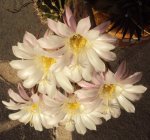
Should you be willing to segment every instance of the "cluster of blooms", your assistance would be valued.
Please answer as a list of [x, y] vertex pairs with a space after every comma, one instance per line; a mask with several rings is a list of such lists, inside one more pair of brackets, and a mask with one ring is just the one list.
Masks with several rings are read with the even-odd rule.
[[[64, 19], [64, 23], [58, 22], [48, 19], [48, 26], [53, 33], [46, 32], [43, 38], [37, 39], [30, 33], [26, 33], [23, 40], [23, 43], [18, 43], [18, 45], [13, 47], [13, 52], [16, 57], [20, 58], [20, 60], [14, 60], [9, 63], [14, 68], [18, 70], [18, 76], [23, 80], [23, 84], [19, 84], [18, 87], [19, 94], [10, 89], [8, 93], [11, 99], [10, 102], [2, 101], [7, 108], [11, 110], [18, 110], [18, 112], [10, 114], [9, 118], [13, 120], [18, 120], [24, 124], [31, 123], [29, 124], [39, 131], [43, 131], [43, 127], [48, 129], [60, 125], [64, 125], [67, 130], [72, 131], [75, 129], [79, 134], [85, 134], [87, 129], [96, 130], [96, 126], [102, 123], [102, 118], [108, 121], [112, 117], [117, 118], [121, 113], [120, 109], [124, 109], [128, 112], [134, 112], [135, 110], [134, 105], [129, 101], [137, 101], [146, 90], [146, 88], [142, 85], [133, 85], [141, 79], [142, 75], [139, 71], [129, 77], [126, 72], [126, 62], [122, 62], [115, 74], [108, 69], [103, 61], [112, 61], [116, 59], [116, 55], [112, 51], [115, 47], [114, 45], [115, 39], [104, 33], [106, 27], [110, 23], [106, 22], [92, 29], [89, 17], [80, 20], [77, 25], [70, 8], [66, 7], [66, 11]], [[28, 90], [24, 90], [25, 86]]]

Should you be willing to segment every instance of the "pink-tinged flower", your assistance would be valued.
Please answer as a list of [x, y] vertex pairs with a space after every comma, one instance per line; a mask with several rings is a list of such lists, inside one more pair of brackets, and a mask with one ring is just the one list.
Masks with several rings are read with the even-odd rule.
[[24, 80], [23, 85], [23, 86], [27, 88], [31, 88], [37, 84], [39, 84], [39, 89], [38, 87], [39, 92], [43, 93], [47, 93], [48, 95], [52, 97], [55, 92], [56, 89], [56, 85], [58, 85], [68, 92], [73, 92], [73, 88], [68, 78], [64, 75], [63, 70], [63, 69], [67, 62], [65, 57], [61, 56], [63, 52], [63, 48], [56, 52], [52, 50], [47, 51], [41, 48], [39, 44], [37, 39], [31, 34], [27, 32], [24, 37], [23, 42], [24, 43], [18, 43], [18, 46], [13, 46], [13, 52], [15, 56], [21, 59], [22, 60], [14, 60], [10, 62], [10, 65], [14, 68], [18, 70], [18, 76], [22, 79]]
[[101, 113], [99, 113], [97, 107], [96, 109], [96, 105], [90, 102], [86, 101], [83, 102], [73, 94], [68, 97], [65, 96], [59, 92], [58, 92], [55, 97], [56, 98], [52, 99], [44, 95], [44, 100], [46, 105], [50, 107], [49, 108], [50, 114], [53, 114], [56, 122], [60, 122], [63, 125], [65, 125], [65, 128], [69, 131], [73, 131], [75, 128], [79, 134], [85, 134], [86, 132], [86, 128], [90, 129], [91, 130], [96, 130], [96, 125], [98, 125], [102, 123], [101, 119], [100, 118]]
[[88, 97], [92, 100], [90, 101], [96, 101], [100, 103], [100, 110], [101, 112], [104, 116], [106, 120], [111, 118], [111, 116], [115, 117], [115, 118], [119, 117], [120, 113], [120, 108], [122, 108], [128, 112], [135, 112], [135, 108], [133, 104], [129, 101], [135, 101], [139, 99], [140, 99], [141, 95], [148, 89], [142, 85], [134, 85], [141, 79], [142, 75], [141, 72], [137, 72], [130, 76], [127, 76], [126, 69], [126, 64], [124, 61], [119, 67], [115, 74], [114, 72], [113, 74], [109, 69], [106, 73], [102, 74], [103, 73], [98, 74], [95, 74], [92, 80], [93, 83], [89, 83], [84, 81], [79, 82], [79, 85], [84, 88], [80, 90], [79, 90], [77, 95], [84, 100]]
[[60, 22], [56, 22], [50, 19], [48, 19], [48, 24], [49, 28], [57, 35], [52, 35], [48, 37], [40, 38], [39, 42], [43, 48], [50, 49], [60, 49], [64, 48], [64, 55], [70, 60], [70, 64], [66, 69], [65, 71], [67, 75], [72, 80], [76, 82], [81, 80], [83, 77], [86, 81], [90, 81], [91, 79], [93, 68], [97, 71], [101, 71], [104, 72], [106, 68], [104, 63], [103, 60], [110, 61], [111, 61], [115, 60], [116, 56], [113, 52], [110, 51], [116, 47], [110, 43], [116, 42], [115, 41], [115, 39], [105, 34], [103, 34], [106, 28], [110, 22], [106, 22], [100, 25], [93, 29], [90, 29], [91, 25], [89, 17], [82, 19], [76, 24], [75, 20], [70, 9], [66, 6], [66, 15], [65, 24]]
[[44, 103], [42, 97], [42, 95], [35, 94], [31, 94], [30, 92], [30, 97], [26, 92], [20, 85], [19, 88], [19, 94], [14, 92], [13, 90], [9, 89], [8, 93], [11, 99], [10, 98], [10, 102], [2, 101], [3, 104], [6, 105], [7, 108], [11, 110], [19, 110], [18, 112], [10, 114], [9, 117], [12, 120], [18, 120], [23, 123], [25, 124], [30, 123], [30, 127], [31, 126], [35, 128], [35, 130], [42, 131], [44, 126], [46, 129], [51, 128], [55, 125], [56, 125], [51, 116], [49, 115], [47, 115], [46, 110], [47, 112], [48, 108]]

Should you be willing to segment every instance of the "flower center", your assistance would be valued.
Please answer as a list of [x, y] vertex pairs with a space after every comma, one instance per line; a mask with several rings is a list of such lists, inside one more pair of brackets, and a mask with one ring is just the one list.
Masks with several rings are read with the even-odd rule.
[[48, 72], [49, 69], [51, 65], [52, 65], [57, 62], [56, 61], [54, 58], [44, 57], [46, 56], [40, 56], [40, 60], [42, 64], [44, 72]]
[[74, 103], [69, 103], [67, 104], [67, 108], [70, 112], [74, 112], [78, 110], [80, 108], [80, 104], [76, 102]]
[[74, 53], [77, 54], [84, 48], [87, 42], [87, 41], [84, 37], [79, 34], [75, 34], [77, 35], [73, 35], [70, 39], [70, 46]]
[[115, 92], [116, 86], [114, 84], [106, 84], [103, 86], [102, 93], [109, 96], [113, 96], [111, 95]]
[[34, 113], [39, 110], [39, 105], [37, 103], [33, 103], [35, 104], [32, 104], [30, 108], [29, 107], [30, 112]]

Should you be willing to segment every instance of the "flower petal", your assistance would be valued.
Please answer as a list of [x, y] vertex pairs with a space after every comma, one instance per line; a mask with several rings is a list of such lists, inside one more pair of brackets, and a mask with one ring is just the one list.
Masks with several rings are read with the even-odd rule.
[[100, 59], [94, 50], [90, 49], [87, 50], [87, 55], [89, 60], [91, 64], [95, 69], [98, 73], [98, 71], [104, 72], [105, 70], [105, 66], [104, 62]]
[[88, 89], [96, 87], [96, 85], [89, 83], [85, 81], [81, 81], [77, 83], [80, 87]]
[[41, 124], [41, 120], [40, 119], [39, 114], [34, 114], [32, 118], [32, 123], [35, 129], [35, 130], [42, 131], [43, 129]]
[[55, 74], [56, 78], [56, 79], [58, 83], [63, 89], [69, 93], [73, 93], [74, 90], [70, 82], [66, 76], [61, 72], [58, 72]]
[[112, 52], [107, 51], [109, 52], [103, 51], [100, 49], [97, 48], [99, 47], [94, 47], [94, 49], [99, 56], [106, 61], [114, 61], [116, 58], [116, 54]]
[[132, 86], [128, 88], [125, 88], [125, 92], [126, 91], [130, 93], [134, 93], [139, 94], [143, 93], [148, 89], [142, 85], [135, 85], [137, 86]]
[[96, 127], [94, 123], [89, 117], [85, 115], [81, 115], [81, 118], [83, 123], [85, 127], [91, 130], [96, 130]]
[[91, 26], [90, 19], [91, 18], [87, 17], [82, 19], [78, 22], [78, 23], [77, 27], [76, 32], [80, 34], [84, 34], [89, 30]]
[[124, 96], [121, 95], [117, 97], [119, 103], [126, 111], [130, 113], [130, 112], [133, 113], [135, 112], [135, 108], [133, 104], [124, 97]]
[[135, 73], [122, 81], [120, 82], [123, 84], [134, 84], [141, 80], [142, 76], [142, 73], [141, 72], [137, 72]]
[[79, 116], [75, 116], [74, 118], [75, 124], [76, 129], [78, 133], [84, 135], [86, 133], [86, 129], [82, 122], [80, 117]]
[[62, 47], [64, 44], [64, 38], [54, 35], [50, 35], [52, 36], [46, 38], [42, 38], [38, 40], [39, 43], [42, 48], [51, 49], [56, 49]]
[[94, 28], [94, 30], [98, 30], [99, 32], [99, 33], [103, 34], [101, 33], [104, 33], [110, 24], [110, 21], [105, 21], [107, 22], [104, 22]]
[[10, 88], [8, 91], [9, 96], [15, 101], [21, 103], [25, 103], [27, 102], [16, 93], [12, 90]]
[[14, 113], [10, 114], [9, 117], [11, 120], [17, 120], [21, 118], [21, 117], [25, 115], [26, 111], [25, 113], [22, 109], [21, 111]]
[[49, 18], [48, 19], [48, 25], [50, 29], [51, 30], [58, 35], [60, 35], [60, 33], [58, 31], [57, 26], [57, 22]]
[[126, 71], [126, 61], [123, 61], [119, 66], [114, 76], [116, 76], [114, 77], [118, 80], [123, 79], [121, 78], [125, 75]]
[[9, 64], [15, 69], [23, 69], [28, 67], [32, 65], [33, 63], [33, 61], [31, 60], [12, 60]]
[[67, 37], [71, 35], [73, 33], [70, 28], [66, 25], [58, 21], [57, 28], [59, 32], [62, 36]]
[[67, 23], [69, 26], [69, 28], [70, 26], [72, 30], [75, 31], [76, 29], [76, 25], [77, 27], [75, 19], [71, 10], [70, 7], [66, 6], [65, 8], [66, 16]]

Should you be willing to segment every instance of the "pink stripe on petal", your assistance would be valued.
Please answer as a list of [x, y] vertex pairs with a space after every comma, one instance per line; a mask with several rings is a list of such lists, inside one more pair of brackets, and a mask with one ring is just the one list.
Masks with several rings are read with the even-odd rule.
[[127, 78], [125, 80], [121, 81], [121, 83], [126, 84], [134, 84], [141, 80], [142, 76], [142, 73], [141, 72], [137, 72]]
[[80, 87], [88, 89], [92, 88], [97, 87], [96, 85], [89, 83], [85, 81], [81, 81], [77, 83]]
[[105, 21], [107, 22], [104, 22], [101, 24], [95, 27], [94, 30], [97, 30], [101, 32], [99, 33], [104, 33], [109, 25], [110, 25], [110, 21]]
[[30, 99], [26, 92], [21, 84], [18, 84], [18, 89], [19, 93], [23, 99], [24, 98], [25, 100], [29, 100]]
[[114, 76], [117, 80], [119, 80], [125, 75], [126, 71], [126, 61], [123, 61], [118, 68]]
[[25, 103], [27, 102], [16, 93], [12, 90], [10, 88], [8, 91], [9, 96], [15, 101], [21, 103]]
[[66, 18], [67, 23], [71, 28], [74, 32], [76, 29], [76, 22], [73, 14], [70, 8], [71, 7], [65, 6]]

